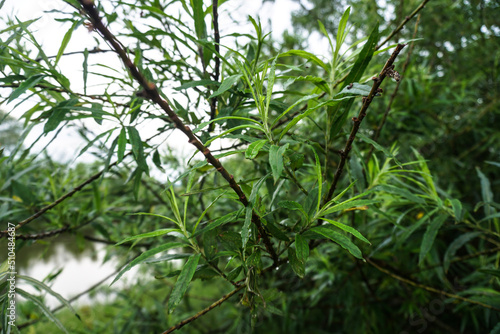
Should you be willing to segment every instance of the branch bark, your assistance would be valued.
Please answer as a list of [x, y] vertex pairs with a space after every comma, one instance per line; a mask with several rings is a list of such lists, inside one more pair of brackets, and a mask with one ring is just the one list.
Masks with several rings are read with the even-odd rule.
[[240, 286], [218, 300], [206, 308], [202, 310], [193, 316], [190, 317], [180, 322], [164, 332], [161, 334], [167, 334], [172, 332], [181, 328], [187, 324], [197, 319], [223, 303], [238, 292], [245, 287], [246, 287], [246, 285], [242, 285]]
[[362, 121], [366, 115], [367, 110], [378, 91], [381, 84], [387, 75], [394, 73], [393, 68], [393, 64], [400, 52], [406, 45], [402, 44], [398, 44], [396, 48], [378, 76], [374, 78], [374, 83], [368, 96], [363, 98], [363, 104], [357, 117], [352, 118], [354, 124], [349, 137], [344, 148], [341, 152], [341, 158], [327, 196], [325, 199], [324, 203], [327, 203], [332, 198], [339, 180], [341, 176], [350, 151], [353, 143]]
[[[209, 148], [205, 147], [192, 131], [178, 116], [161, 96], [159, 91], [154, 83], [147, 80], [146, 78], [139, 70], [128, 56], [123, 46], [104, 24], [101, 19], [99, 13], [94, 4], [94, 0], [78, 0], [95, 28], [116, 52], [133, 77], [140, 85], [144, 89], [144, 93], [165, 112], [177, 128], [188, 137], [188, 142], [197, 148], [196, 149], [204, 155], [206, 159], [222, 176], [229, 184], [234, 191], [238, 196], [241, 203], [246, 207], [249, 203], [247, 198], [234, 178], [212, 154]], [[252, 209], [252, 223], [256, 226], [268, 252], [272, 256], [273, 262], [277, 262], [278, 258], [276, 253], [259, 217], [256, 212]]]

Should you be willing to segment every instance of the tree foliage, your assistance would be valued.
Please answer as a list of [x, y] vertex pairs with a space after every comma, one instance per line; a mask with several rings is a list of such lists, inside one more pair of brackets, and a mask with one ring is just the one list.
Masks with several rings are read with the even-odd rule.
[[[248, 17], [252, 32], [226, 34], [219, 26], [227, 1], [119, 1], [65, 0], [66, 7], [51, 12], [67, 29], [56, 55], [47, 54], [31, 28], [35, 22], [4, 17], [7, 26], [0, 31], [0, 80], [5, 94], [3, 120], [17, 119], [22, 133], [8, 126], [18, 139], [16, 143], [5, 142], [0, 164], [2, 231], [9, 222], [16, 224], [17, 251], [65, 234], [73, 236], [83, 251], [96, 243], [108, 244], [107, 256], [122, 263], [104, 291], [117, 293], [113, 301], [75, 309], [49, 285], [54, 276], [43, 282], [21, 275], [16, 278], [39, 289], [39, 295], [19, 290], [17, 327], [8, 326], [8, 268], [2, 266], [2, 329], [6, 334], [32, 325], [42, 332], [168, 332], [180, 329], [186, 332], [352, 333], [433, 332], [495, 333], [498, 329], [500, 307], [498, 258], [500, 230], [497, 199], [499, 158], [498, 135], [498, 27], [492, 13], [499, 6], [493, 1], [456, 2], [452, 7], [444, 1], [387, 1], [384, 8], [374, 1], [308, 1], [294, 16], [295, 32], [286, 32], [282, 42], [272, 40], [257, 18]], [[55, 160], [46, 150], [67, 131], [80, 135], [87, 144], [75, 151], [72, 164]], [[330, 47], [328, 56], [316, 54], [301, 35], [301, 31], [321, 33]], [[72, 52], [66, 50], [79, 32], [86, 29], [96, 38], [94, 47]], [[115, 285], [140, 266], [148, 279], [131, 289]], [[70, 80], [70, 70], [60, 64], [66, 57], [81, 57], [81, 83]], [[57, 297], [65, 308], [60, 314], [44, 305], [47, 294]], [[94, 162], [74, 163], [90, 152]], [[393, 8], [397, 14], [389, 20], [382, 14]], [[113, 67], [103, 61], [105, 55], [113, 58]], [[43, 150], [34, 149], [36, 143], [46, 143]], [[42, 315], [51, 322], [38, 323]]]

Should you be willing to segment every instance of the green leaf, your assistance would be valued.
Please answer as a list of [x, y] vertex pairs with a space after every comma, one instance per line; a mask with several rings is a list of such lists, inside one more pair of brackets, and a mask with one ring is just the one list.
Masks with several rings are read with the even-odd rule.
[[336, 221], [324, 218], [324, 220], [337, 227], [353, 235], [357, 238], [361, 240], [366, 243], [371, 244], [362, 234], [352, 227]]
[[425, 233], [423, 237], [422, 242], [420, 249], [419, 260], [419, 264], [422, 264], [425, 257], [432, 247], [438, 232], [442, 225], [446, 221], [447, 216], [443, 214], [438, 216], [430, 222]]
[[193, 9], [193, 15], [195, 26], [196, 35], [198, 39], [205, 39], [207, 36], [207, 31], [205, 23], [205, 14], [203, 10], [203, 0], [191, 0], [191, 4]]
[[369, 205], [381, 202], [378, 200], [373, 200], [361, 199], [359, 200], [348, 200], [344, 202], [335, 205], [325, 210], [322, 208], [318, 214], [318, 217], [327, 215], [336, 212], [340, 211], [357, 207]]
[[157, 148], [153, 153], [152, 160], [155, 165], [160, 171], [165, 172], [164, 167], [163, 169], [161, 159], [159, 153]]
[[334, 57], [335, 61], [336, 62], [338, 55], [338, 54], [347, 34], [345, 31], [350, 12], [351, 7], [349, 6], [345, 11], [342, 16], [338, 27], [336, 40], [336, 44]]
[[485, 216], [490, 216], [492, 212], [491, 211], [491, 207], [490, 203], [494, 202], [493, 198], [493, 194], [491, 189], [491, 185], [489, 179], [483, 174], [479, 168], [480, 167], [476, 167], [477, 175], [478, 175], [480, 179], [481, 189], [482, 198], [484, 203], [485, 203], [484, 208], [484, 212]]
[[284, 168], [283, 161], [283, 155], [287, 148], [289, 144], [287, 144], [281, 147], [275, 145], [271, 145], [269, 152], [269, 163], [271, 167], [271, 168], [275, 185], [278, 179], [279, 179]]
[[118, 163], [119, 163], [123, 160], [126, 144], [127, 141], [126, 132], [125, 128], [122, 128], [118, 137], [118, 148], [117, 153]]
[[71, 109], [71, 107], [75, 105], [78, 101], [77, 99], [69, 99], [71, 100], [66, 100], [59, 103], [54, 107], [52, 108], [51, 113], [49, 117], [44, 126], [44, 133], [48, 133], [56, 129], [59, 125], [64, 119], [66, 115]]
[[241, 233], [242, 245], [244, 249], [248, 241], [250, 232], [250, 226], [252, 221], [253, 207], [252, 203], [248, 203], [248, 204], [245, 209], [245, 219], [243, 227]]
[[149, 175], [149, 169], [145, 157], [143, 147], [143, 143], [140, 137], [140, 135], [136, 128], [132, 126], [127, 126], [128, 135], [132, 148], [133, 153], [138, 166], [141, 170], [145, 172]]
[[[359, 82], [368, 65], [372, 58], [378, 39], [378, 23], [372, 31], [367, 41], [363, 47], [356, 61], [344, 82], [342, 88], [344, 88], [351, 83]], [[338, 104], [337, 106], [329, 110], [329, 116], [331, 120], [330, 138], [334, 138], [339, 133], [347, 118], [350, 109], [354, 101], [351, 99]]]
[[233, 213], [228, 214], [217, 219], [212, 223], [211, 222], [208, 226], [201, 230], [196, 231], [192, 236], [192, 238], [210, 231], [231, 221], [235, 219], [236, 219], [237, 213], [235, 215], [234, 211]]
[[84, 59], [82, 64], [83, 72], [84, 93], [85, 94], [87, 94], [87, 88], [88, 70], [88, 60], [89, 52], [87, 48], [85, 48], [83, 55], [84, 55]]
[[196, 254], [191, 256], [183, 267], [175, 284], [169, 298], [167, 308], [168, 306], [169, 313], [172, 313], [184, 295], [192, 279], [199, 261], [201, 254]]
[[277, 122], [295, 107], [300, 104], [309, 100], [314, 99], [320, 96], [320, 94], [314, 94], [310, 95], [304, 96], [303, 97], [296, 101], [283, 112], [276, 118], [272, 124], [271, 128], [275, 126]]
[[268, 77], [268, 81], [266, 95], [266, 102], [264, 111], [263, 120], [262, 120], [264, 124], [267, 124], [268, 119], [269, 105], [272, 98], [273, 87], [274, 85], [275, 80], [275, 76], [276, 62], [279, 55], [274, 58], [274, 59], [271, 65], [271, 68]]
[[437, 193], [431, 173], [424, 158], [422, 156], [416, 149], [412, 148], [413, 151], [415, 155], [419, 161], [419, 165], [423, 173], [421, 174], [425, 181], [430, 191], [430, 195], [435, 199], [438, 199], [439, 197]]
[[72, 34], [75, 29], [81, 22], [82, 21], [75, 21], [70, 28], [65, 34], [62, 41], [55, 60], [54, 65], [55, 66], [57, 65], [67, 46], [71, 38]]
[[457, 199], [453, 199], [450, 201], [452, 206], [456, 222], [461, 222], [463, 218], [463, 210], [461, 202]]
[[290, 247], [288, 250], [288, 259], [293, 271], [297, 274], [298, 277], [303, 278], [305, 275], [305, 264], [297, 258], [296, 254], [295, 249], [294, 249]]
[[377, 190], [385, 192], [392, 194], [398, 195], [412, 202], [420, 204], [425, 204], [425, 200], [422, 198], [415, 195], [408, 190], [400, 186], [386, 185], [378, 185], [374, 188]]
[[26, 276], [22, 275], [17, 275], [16, 277], [25, 281], [32, 285], [34, 287], [45, 291], [54, 297], [61, 302], [61, 304], [65, 305], [72, 313], [80, 319], [80, 317], [68, 301], [61, 296], [61, 295], [54, 291], [48, 286], [44, 283], [37, 280], [31, 277]]
[[170, 228], [168, 229], [161, 229], [129, 237], [126, 238], [119, 242], [115, 244], [115, 246], [134, 240], [146, 238], [156, 237], [165, 235], [171, 233], [175, 232], [179, 233], [183, 232], [179, 229], [174, 228]]
[[301, 120], [308, 116], [314, 111], [322, 107], [334, 105], [340, 103], [337, 101], [340, 101], [344, 99], [352, 99], [353, 97], [354, 96], [349, 96], [347, 97], [343, 97], [338, 99], [334, 99], [327, 101], [321, 103], [315, 106], [308, 109], [301, 114], [296, 117], [295, 117], [289, 122], [285, 128], [281, 133], [279, 137], [280, 141], [286, 133]]
[[47, 308], [44, 303], [34, 296], [29, 293], [18, 287], [16, 287], [16, 293], [20, 295], [26, 299], [32, 302], [46, 315], [48, 319], [54, 323], [59, 329], [65, 333], [69, 333], [68, 332], [61, 322], [59, 321], [51, 311], [51, 310]]
[[443, 261], [443, 268], [445, 272], [445, 274], [448, 270], [452, 260], [458, 250], [459, 249], [468, 242], [474, 238], [482, 234], [480, 233], [482, 232], [470, 232], [461, 235], [452, 242], [449, 246], [445, 253]]
[[296, 255], [299, 261], [303, 262], [304, 263], [306, 262], [309, 255], [309, 247], [308, 243], [305, 238], [301, 235], [296, 233], [295, 237], [295, 241]]
[[[484, 273], [495, 276], [498, 278], [500, 278], [500, 270], [496, 269], [480, 269], [477, 271]], [[500, 326], [499, 329], [500, 331]]]
[[216, 85], [220, 85], [220, 83], [216, 81], [205, 79], [201, 80], [195, 81], [189, 81], [174, 89], [178, 91], [185, 89], [199, 86]]
[[303, 207], [300, 203], [293, 201], [282, 201], [278, 203], [278, 207], [279, 206], [286, 209], [295, 211], [297, 210], [304, 214], [305, 217], [307, 217], [307, 215]]
[[267, 230], [268, 230], [270, 234], [280, 240], [285, 241], [290, 241], [289, 237], [277, 226], [273, 222], [269, 221], [264, 221], [265, 226]]
[[426, 214], [416, 222], [411, 224], [411, 226], [406, 229], [400, 236], [397, 242], [398, 246], [401, 246], [411, 234], [412, 234], [429, 219], [434, 213], [438, 211], [437, 207], [430, 212]]
[[316, 212], [319, 212], [322, 194], [322, 183], [323, 185], [322, 175], [321, 164], [318, 156], [315, 150], [314, 150], [311, 145], [311, 148], [315, 156], [315, 163], [316, 181], [318, 185], [318, 197], [316, 207]]
[[134, 259], [123, 268], [118, 274], [109, 286], [113, 285], [118, 279], [119, 279], [128, 271], [133, 267], [141, 263], [145, 260], [161, 252], [174, 248], [179, 248], [187, 246], [183, 243], [175, 242], [170, 242], [172, 243], [167, 243], [154, 248], [148, 250], [140, 255]]
[[319, 20], [318, 19], [318, 23], [320, 30], [327, 38], [329, 42], [332, 54], [334, 54], [335, 51], [332, 40], [323, 23]]
[[313, 54], [306, 51], [300, 50], [290, 50], [286, 52], [279, 55], [280, 59], [281, 57], [290, 56], [298, 56], [307, 60], [309, 60], [323, 68], [326, 72], [330, 72], [330, 70], [329, 66], [322, 61], [316, 56]]
[[235, 83], [239, 81], [242, 76], [242, 74], [236, 74], [238, 75], [233, 75], [226, 78], [224, 80], [221, 84], [217, 91], [212, 94], [209, 98], [212, 98], [218, 96], [222, 94], [231, 88]]
[[43, 80], [46, 75], [42, 74], [38, 74], [30, 77], [19, 85], [11, 94], [9, 98], [7, 103], [8, 103], [17, 98], [29, 89], [35, 86], [42, 80]]
[[254, 159], [262, 148], [268, 141], [269, 140], [263, 139], [261, 140], [259, 140], [255, 141], [249, 145], [245, 152], [245, 158], [248, 159]]
[[342, 247], [350, 252], [354, 257], [364, 260], [362, 256], [361, 250], [345, 236], [334, 231], [326, 227], [315, 227], [310, 230], [333, 241], [338, 244]]

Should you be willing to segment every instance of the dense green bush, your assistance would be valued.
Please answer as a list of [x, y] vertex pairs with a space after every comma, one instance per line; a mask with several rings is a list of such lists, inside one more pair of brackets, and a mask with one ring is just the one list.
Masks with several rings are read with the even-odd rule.
[[[18, 142], [3, 140], [0, 220], [5, 231], [8, 222], [15, 223], [18, 252], [62, 235], [72, 235], [82, 251], [97, 243], [108, 244], [107, 258], [122, 262], [112, 282], [125, 279], [131, 268], [141, 265], [145, 281], [128, 289], [105, 284], [97, 290], [114, 296], [113, 301], [73, 309], [68, 302], [49, 287], [56, 274], [43, 283], [19, 274], [17, 279], [38, 288], [39, 295], [18, 290], [17, 327], [8, 326], [8, 266], [2, 265], [2, 333], [22, 331], [88, 333], [153, 333], [179, 329], [189, 333], [337, 333], [496, 333], [500, 331], [499, 257], [500, 217], [494, 193], [499, 181], [498, 108], [498, 28], [492, 13], [499, 6], [493, 2], [397, 1], [388, 1], [383, 5], [367, 0], [350, 1], [352, 8], [339, 1], [311, 1], [293, 16], [295, 31], [286, 32], [282, 42], [272, 40], [257, 18], [248, 17], [253, 32], [227, 34], [219, 29], [219, 12], [224, 13], [225, 1], [120, 1], [64, 0], [66, 7], [50, 11], [68, 29], [56, 55], [47, 55], [30, 28], [37, 22], [4, 17], [7, 27], [0, 31], [0, 79], [4, 96], [2, 124]], [[72, 163], [58, 162], [44, 150], [32, 148], [38, 140], [50, 143], [64, 140], [61, 134], [69, 129], [88, 143], [76, 152]], [[86, 28], [95, 37], [95, 46], [76, 52], [81, 58], [81, 85], [70, 80], [61, 61], [76, 54], [65, 49]], [[327, 58], [313, 53], [302, 32], [321, 33], [331, 48]], [[45, 306], [46, 295], [57, 296], [65, 307], [61, 314]], [[92, 164], [79, 159], [90, 152], [94, 158]], [[396, 15], [388, 20], [383, 14], [395, 8]], [[37, 321], [46, 316], [51, 322]]]

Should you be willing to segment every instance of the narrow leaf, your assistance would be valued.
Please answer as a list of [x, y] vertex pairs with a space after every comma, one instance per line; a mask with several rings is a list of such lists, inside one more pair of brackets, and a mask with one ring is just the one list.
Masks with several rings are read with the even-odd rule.
[[115, 244], [115, 246], [134, 240], [146, 238], [156, 237], [165, 235], [171, 233], [176, 232], [180, 233], [183, 232], [179, 229], [173, 228], [169, 228], [171, 229], [161, 229], [129, 237], [126, 238], [119, 242]]
[[75, 21], [70, 28], [65, 34], [62, 41], [55, 60], [54, 65], [55, 66], [57, 65], [67, 46], [71, 38], [72, 34], [75, 29], [80, 23], [80, 21]]
[[296, 253], [298, 260], [304, 263], [305, 263], [309, 255], [309, 247], [308, 243], [305, 238], [301, 235], [296, 233], [295, 238], [295, 243]]
[[371, 244], [362, 234], [352, 227], [333, 220], [327, 219], [323, 219], [325, 220], [331, 224], [353, 235], [357, 238], [369, 244]]
[[39, 75], [34, 75], [30, 77], [25, 81], [20, 84], [11, 94], [8, 100], [8, 103], [14, 100], [25, 92], [29, 89], [35, 86], [46, 76], [43, 74], [37, 74]]
[[122, 276], [133, 267], [141, 263], [145, 260], [159, 253], [170, 249], [175, 248], [185, 247], [186, 245], [182, 243], [176, 242], [170, 242], [172, 243], [167, 243], [154, 248], [147, 251], [143, 253], [137, 257], [125, 266], [118, 274], [112, 282], [110, 286], [114, 284]]
[[174, 286], [171, 294], [168, 301], [168, 307], [169, 313], [172, 313], [184, 295], [192, 279], [199, 261], [201, 254], [196, 254], [189, 258], [185, 265], [184, 265]]
[[278, 179], [279, 179], [284, 168], [283, 161], [283, 155], [288, 146], [288, 143], [284, 146], [280, 147], [275, 145], [271, 145], [269, 152], [269, 163], [271, 167], [274, 183], [276, 183]]
[[236, 75], [233, 75], [226, 78], [224, 80], [221, 84], [217, 91], [212, 94], [209, 98], [212, 98], [218, 96], [222, 94], [231, 88], [235, 83], [239, 81], [239, 79], [243, 76], [240, 74]]
[[266, 139], [261, 139], [263, 140], [259, 140], [255, 141], [249, 145], [245, 152], [245, 158], [248, 159], [254, 159], [260, 151], [264, 145], [268, 142]]
[[428, 226], [426, 231], [423, 237], [422, 242], [420, 249], [419, 260], [419, 264], [422, 264], [425, 257], [432, 247], [438, 232], [447, 217], [446, 215], [440, 215], [433, 219]]
[[293, 271], [302, 279], [305, 275], [305, 267], [304, 262], [300, 261], [297, 257], [295, 250], [296, 249], [290, 248], [288, 250], [288, 259]]
[[445, 253], [443, 261], [443, 268], [445, 272], [445, 274], [448, 270], [452, 260], [458, 250], [459, 249], [464, 245], [474, 238], [482, 234], [480, 233], [482, 232], [470, 232], [462, 235], [455, 239], [449, 246]]
[[345, 236], [325, 227], [315, 227], [310, 230], [329, 239], [340, 245], [342, 247], [350, 252], [354, 257], [364, 260], [362, 256], [361, 250]]
[[26, 299], [32, 302], [46, 315], [48, 319], [54, 323], [59, 329], [65, 333], [69, 333], [68, 332], [61, 322], [55, 316], [47, 306], [41, 301], [37, 298], [31, 294], [18, 287], [16, 287], [16, 293], [20, 295]]

